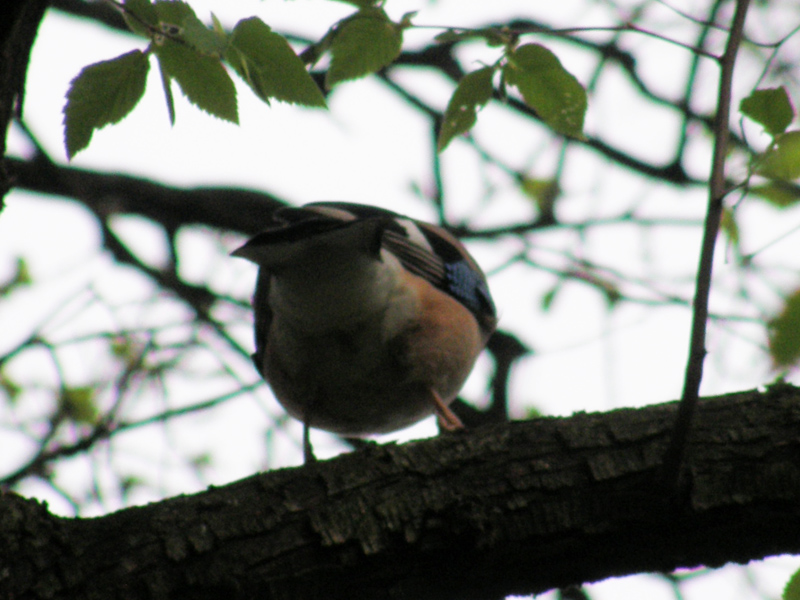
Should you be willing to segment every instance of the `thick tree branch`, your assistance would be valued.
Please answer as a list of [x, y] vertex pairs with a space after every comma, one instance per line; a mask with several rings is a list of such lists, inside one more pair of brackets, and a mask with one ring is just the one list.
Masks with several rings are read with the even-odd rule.
[[72, 167], [58, 165], [41, 156], [31, 161], [8, 157], [7, 164], [15, 187], [30, 191], [72, 198], [83, 204], [97, 215], [130, 214], [148, 218], [170, 230], [189, 225], [205, 225], [218, 229], [254, 234], [261, 230], [269, 223], [272, 212], [288, 202], [265, 192], [227, 187], [175, 188], [143, 178], [120, 174], [108, 174]]
[[677, 492], [659, 486], [659, 469], [677, 404], [500, 425], [399, 446], [370, 447], [326, 462], [259, 475], [192, 496], [180, 497], [94, 519], [62, 519], [51, 516], [43, 506], [7, 493], [0, 502], [0, 596], [35, 598], [306, 598], [485, 599], [527, 593], [624, 574], [751, 560], [800, 548], [800, 389], [778, 385], [765, 393], [748, 392], [701, 401], [688, 456], [687, 487]]
[[[24, 92], [24, 84], [32, 46], [48, 3], [47, 0], [5, 0], [3, 7], [3, 16], [0, 20], [0, 157], [5, 156], [7, 131], [13, 116], [19, 114]], [[4, 164], [0, 161], [0, 211], [3, 206], [3, 198], [10, 187], [9, 178]]]

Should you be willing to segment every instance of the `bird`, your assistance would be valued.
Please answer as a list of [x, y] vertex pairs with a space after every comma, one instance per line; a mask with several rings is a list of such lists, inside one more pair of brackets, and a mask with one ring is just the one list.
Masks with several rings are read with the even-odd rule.
[[450, 407], [499, 321], [484, 273], [460, 241], [444, 228], [374, 206], [341, 202], [316, 202], [297, 207], [286, 206], [274, 211], [271, 225], [231, 253], [259, 266], [253, 301], [255, 341], [253, 363], [284, 409], [304, 425], [303, 448], [306, 461], [315, 460], [308, 436], [312, 427], [355, 439], [401, 430], [435, 413], [443, 431], [464, 428]]

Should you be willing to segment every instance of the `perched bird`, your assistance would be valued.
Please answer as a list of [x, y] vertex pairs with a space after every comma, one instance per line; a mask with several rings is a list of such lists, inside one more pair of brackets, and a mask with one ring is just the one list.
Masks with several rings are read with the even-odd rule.
[[372, 206], [335, 202], [324, 202], [280, 209], [274, 215], [275, 224], [232, 253], [260, 266], [254, 299], [255, 327], [254, 364], [289, 414], [305, 423], [304, 450], [309, 458], [308, 426], [347, 436], [357, 437], [396, 431], [435, 413], [443, 429], [459, 429], [462, 423], [448, 407], [459, 391], [498, 321], [484, 274], [460, 242], [442, 228]]

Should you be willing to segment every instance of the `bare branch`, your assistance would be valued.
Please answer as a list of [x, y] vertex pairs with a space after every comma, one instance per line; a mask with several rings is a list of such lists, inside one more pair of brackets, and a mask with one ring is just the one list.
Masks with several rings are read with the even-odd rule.
[[736, 56], [742, 39], [749, 0], [738, 0], [726, 49], [720, 60], [721, 69], [714, 132], [714, 148], [709, 187], [709, 198], [697, 276], [689, 354], [680, 408], [676, 422], [674, 436], [664, 462], [665, 476], [672, 482], [679, 477], [693, 417], [698, 399], [705, 355], [705, 340], [715, 247], [723, 210], [723, 200], [728, 191], [725, 178], [725, 164], [728, 148], [732, 80]]

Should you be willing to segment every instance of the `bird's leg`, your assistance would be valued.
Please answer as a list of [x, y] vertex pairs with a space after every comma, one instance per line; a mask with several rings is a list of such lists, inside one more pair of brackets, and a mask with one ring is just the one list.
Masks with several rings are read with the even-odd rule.
[[303, 413], [303, 441], [302, 439], [304, 464], [309, 464], [317, 461], [313, 451], [310, 441], [310, 426], [313, 401], [313, 396], [309, 395], [305, 402], [305, 407]]
[[303, 450], [304, 464], [316, 462], [316, 458], [313, 452], [313, 449], [310, 442], [310, 428], [308, 422], [304, 421], [303, 426]]
[[448, 431], [455, 431], [465, 429], [464, 425], [454, 412], [447, 406], [439, 395], [435, 390], [430, 389], [430, 397], [434, 406], [434, 410], [437, 416], [438, 423], [441, 429]]

